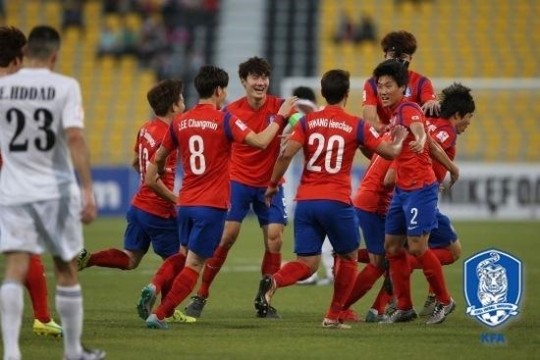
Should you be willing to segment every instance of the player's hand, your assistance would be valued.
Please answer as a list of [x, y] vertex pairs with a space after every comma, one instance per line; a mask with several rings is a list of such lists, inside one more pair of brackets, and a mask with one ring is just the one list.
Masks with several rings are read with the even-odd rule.
[[87, 189], [83, 189], [82, 193], [83, 199], [83, 206], [81, 214], [81, 220], [83, 224], [88, 224], [92, 222], [97, 216], [97, 207], [94, 196], [93, 191]]
[[394, 142], [399, 144], [400, 143], [405, 140], [406, 136], [407, 138], [408, 131], [404, 126], [400, 125], [397, 125], [393, 127], [391, 131], [391, 135], [394, 140]]
[[291, 111], [296, 104], [297, 100], [298, 102], [298, 97], [294, 96], [293, 96], [286, 99], [281, 106], [278, 112], [278, 114], [283, 116], [283, 117], [287, 118], [291, 112]]
[[440, 104], [438, 100], [429, 100], [421, 106], [421, 108], [425, 115], [432, 116], [438, 116], [440, 113]]
[[265, 194], [265, 203], [267, 207], [270, 207], [272, 200], [273, 196], [278, 192], [278, 188], [276, 187], [269, 187], [271, 186], [267, 187]]
[[421, 153], [424, 149], [424, 142], [416, 140], [412, 140], [414, 141], [409, 142], [409, 149], [415, 153]]
[[460, 174], [459, 168], [456, 166], [454, 166], [454, 170], [453, 168], [451, 172], [450, 170], [450, 181], [448, 185], [447, 189], [449, 189], [456, 183], [459, 178]]

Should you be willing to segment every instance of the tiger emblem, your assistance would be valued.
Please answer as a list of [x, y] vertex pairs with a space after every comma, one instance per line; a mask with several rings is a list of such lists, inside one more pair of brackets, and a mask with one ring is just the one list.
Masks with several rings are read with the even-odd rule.
[[483, 306], [504, 302], [506, 303], [508, 287], [508, 281], [505, 268], [497, 264], [491, 264], [477, 269], [477, 273], [479, 281], [478, 290], [478, 297]]

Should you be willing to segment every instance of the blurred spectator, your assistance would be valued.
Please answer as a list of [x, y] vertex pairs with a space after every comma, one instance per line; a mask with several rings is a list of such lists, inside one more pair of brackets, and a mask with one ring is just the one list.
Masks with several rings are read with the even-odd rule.
[[367, 14], [363, 14], [356, 28], [356, 32], [355, 34], [354, 41], [357, 43], [367, 42], [371, 42], [376, 43], [377, 41], [376, 28], [373, 18]]
[[146, 67], [153, 65], [158, 55], [169, 50], [165, 28], [164, 27], [161, 18], [157, 16], [149, 16], [143, 23], [139, 36], [137, 46], [137, 51], [141, 66]]
[[113, 30], [108, 24], [104, 24], [100, 31], [98, 43], [97, 55], [98, 59], [99, 59], [106, 55], [111, 55], [117, 57], [120, 53], [119, 40], [119, 33]]
[[61, 0], [62, 8], [62, 21], [61, 28], [64, 33], [68, 28], [73, 27], [77, 28], [80, 33], [84, 34], [85, 30], [84, 17], [84, 4], [85, 0]]
[[102, 6], [102, 10], [104, 14], [119, 14], [123, 15], [128, 13], [132, 11], [136, 8], [136, 0], [103, 0]]
[[137, 47], [138, 41], [137, 34], [135, 30], [130, 23], [123, 17], [121, 25], [121, 28], [118, 35], [118, 51], [120, 55], [137, 55]]
[[340, 17], [334, 37], [334, 40], [336, 43], [352, 41], [354, 40], [355, 34], [354, 24], [349, 15], [345, 11], [341, 11]]

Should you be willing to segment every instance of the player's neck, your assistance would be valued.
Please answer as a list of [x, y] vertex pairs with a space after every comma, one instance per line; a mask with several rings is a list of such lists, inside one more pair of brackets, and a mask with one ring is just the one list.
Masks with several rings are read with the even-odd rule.
[[32, 59], [28, 59], [27, 63], [25, 66], [26, 68], [39, 69], [47, 69], [52, 71], [54, 67], [55, 63], [49, 59], [48, 60]]
[[12, 72], [8, 69], [10, 68], [6, 68], [2, 67], [1, 69], [0, 67], [0, 77], [6, 76], [11, 74]]
[[255, 98], [247, 96], [247, 101], [251, 108], [252, 108], [255, 110], [257, 110], [263, 106], [267, 98], [265, 95], [263, 98]]
[[163, 123], [169, 124], [171, 123], [174, 117], [174, 113], [173, 115], [163, 116], [165, 117], [157, 116], [157, 120], [158, 118], [159, 120], [165, 122]]
[[218, 108], [218, 100], [212, 97], [213, 98], [201, 99], [199, 100], [198, 104], [201, 105], [211, 105], [215, 107], [216, 108]]

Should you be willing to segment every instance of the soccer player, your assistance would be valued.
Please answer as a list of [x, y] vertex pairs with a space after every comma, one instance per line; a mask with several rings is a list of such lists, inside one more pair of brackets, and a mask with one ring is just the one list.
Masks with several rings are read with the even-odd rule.
[[427, 324], [441, 323], [456, 306], [447, 290], [440, 262], [435, 255], [428, 247], [428, 241], [431, 230], [437, 227], [436, 215], [438, 187], [430, 156], [425, 117], [418, 104], [405, 100], [404, 96], [408, 82], [407, 68], [399, 62], [392, 60], [386, 60], [377, 66], [373, 73], [377, 83], [377, 89], [383, 105], [392, 111], [390, 126], [402, 125], [407, 128], [408, 134], [401, 154], [395, 159], [396, 173], [396, 186], [385, 224], [385, 249], [390, 267], [390, 273], [397, 302], [397, 309], [385, 322], [390, 323], [414, 320], [418, 315], [413, 308], [410, 291], [410, 270], [404, 245], [406, 241], [409, 253], [416, 258], [436, 296], [437, 304], [434, 311]]
[[[34, 314], [33, 331], [36, 335], [62, 336], [62, 328], [52, 318], [49, 311], [47, 285], [43, 264], [40, 255], [31, 255], [30, 257], [27, 275], [24, 284], [30, 295]], [[0, 27], [0, 49], [2, 49], [0, 56], [0, 77], [12, 74], [16, 72], [22, 67], [23, 61], [23, 50], [27, 41], [25, 35], [18, 29], [14, 27], [3, 27]], [[2, 158], [0, 153], [0, 170], [2, 165]]]
[[[261, 266], [262, 275], [275, 273], [281, 266], [281, 249], [284, 226], [287, 221], [287, 217], [282, 186], [278, 186], [280, 192], [274, 198], [270, 207], [266, 207], [264, 201], [264, 193], [272, 171], [272, 167], [280, 151], [280, 139], [276, 137], [265, 149], [254, 148], [242, 143], [233, 143], [232, 148], [230, 171], [231, 189], [231, 203], [227, 216], [223, 235], [214, 255], [207, 263], [204, 268], [200, 287], [190, 304], [186, 308], [186, 314], [195, 317], [199, 317], [207, 301], [211, 284], [223, 265], [230, 249], [234, 244], [239, 234], [242, 222], [251, 207], [257, 216], [263, 234], [264, 246], [264, 254]], [[278, 113], [286, 116], [290, 115], [279, 111], [284, 99], [267, 94], [271, 72], [271, 67], [267, 61], [258, 57], [252, 57], [239, 65], [238, 73], [246, 95], [228, 105], [225, 110], [243, 120], [247, 126], [257, 132], [261, 132]]]
[[[0, 290], [0, 305], [4, 359], [21, 359], [19, 339], [23, 308], [22, 284], [26, 277], [30, 254], [40, 254], [46, 247], [53, 257], [57, 282], [56, 293], [56, 306], [62, 322], [65, 359], [104, 359], [104, 351], [84, 349], [80, 341], [83, 324], [83, 311], [81, 287], [77, 277], [76, 256], [83, 247], [82, 223], [88, 224], [96, 217], [97, 209], [94, 199], [88, 151], [83, 132], [83, 114], [80, 87], [75, 79], [52, 72], [58, 56], [60, 37], [56, 30], [48, 26], [37, 26], [29, 33], [27, 51], [27, 67], [12, 75], [0, 78], [0, 150], [4, 157], [0, 186], [0, 250], [6, 257], [5, 277]], [[74, 168], [79, 176], [81, 190], [77, 184]]]
[[297, 123], [284, 151], [280, 155], [274, 167], [266, 193], [266, 200], [269, 205], [274, 195], [278, 193], [278, 184], [296, 153], [303, 148], [305, 164], [296, 197], [297, 203], [294, 220], [294, 235], [296, 260], [289, 262], [273, 275], [265, 275], [260, 283], [255, 305], [259, 316], [264, 317], [268, 314], [272, 297], [276, 289], [294, 284], [299, 280], [305, 279], [318, 269], [322, 244], [327, 235], [337, 255], [333, 299], [321, 325], [326, 328], [348, 328], [340, 319], [344, 304], [348, 297], [357, 273], [357, 253], [359, 242], [359, 235], [356, 215], [350, 201], [350, 175], [353, 159], [357, 148], [361, 145], [387, 158], [393, 158], [400, 153], [406, 133], [404, 127], [396, 126], [394, 130], [394, 139], [392, 143], [382, 140], [378, 132], [368, 123], [344, 111], [350, 88], [349, 72], [336, 69], [325, 73], [321, 80], [321, 92], [328, 105], [323, 110], [309, 113]]
[[[404, 97], [408, 101], [415, 102], [420, 105], [425, 113], [433, 114], [437, 114], [439, 110], [439, 104], [431, 82], [428, 78], [409, 69], [408, 73], [409, 81], [406, 87]], [[410, 63], [417, 48], [417, 41], [413, 34], [406, 31], [394, 31], [387, 34], [381, 41], [381, 45], [384, 55], [384, 59], [394, 59], [400, 62], [408, 68]], [[372, 77], [364, 83], [363, 102], [363, 114], [364, 120], [368, 121], [379, 130], [383, 129], [385, 125], [388, 125], [392, 113], [388, 108], [384, 106], [378, 95], [376, 78]]]
[[[442, 90], [440, 109], [440, 116], [436, 118], [428, 118], [428, 130], [430, 137], [441, 146], [452, 161], [456, 155], [456, 148], [457, 136], [464, 133], [466, 129], [470, 124], [475, 108], [475, 103], [470, 89], [457, 82]], [[437, 257], [443, 266], [454, 263], [461, 256], [461, 244], [449, 218], [437, 209], [437, 217], [438, 227], [431, 232], [428, 244], [431, 250]], [[421, 316], [429, 316], [433, 313], [436, 303], [435, 295], [431, 288], [423, 308], [419, 314]], [[438, 182], [442, 187], [447, 171], [446, 167], [438, 161], [433, 160], [433, 169]], [[409, 259], [412, 270], [420, 267], [413, 259]]]
[[230, 201], [229, 163], [232, 142], [243, 143], [261, 149], [266, 148], [285, 125], [285, 117], [294, 105], [295, 98], [288, 99], [281, 107], [278, 113], [261, 133], [256, 134], [239, 118], [226, 111], [219, 111], [227, 95], [228, 75], [224, 70], [213, 66], [203, 66], [195, 77], [194, 84], [200, 98], [198, 105], [173, 121], [169, 130], [155, 156], [155, 164], [150, 163], [146, 176], [147, 182], [155, 181], [156, 177], [165, 175], [165, 162], [168, 155], [178, 149], [184, 171], [184, 176], [178, 199], [178, 218], [181, 243], [186, 245], [188, 250], [184, 268], [174, 279], [172, 287], [159, 307], [150, 315], [156, 296], [161, 290], [154, 282], [144, 287], [138, 306], [139, 316], [145, 319], [148, 328], [168, 328], [164, 319], [172, 314], [174, 310], [192, 291], [198, 279], [199, 274], [207, 260], [212, 257], [222, 235], [228, 206]]

